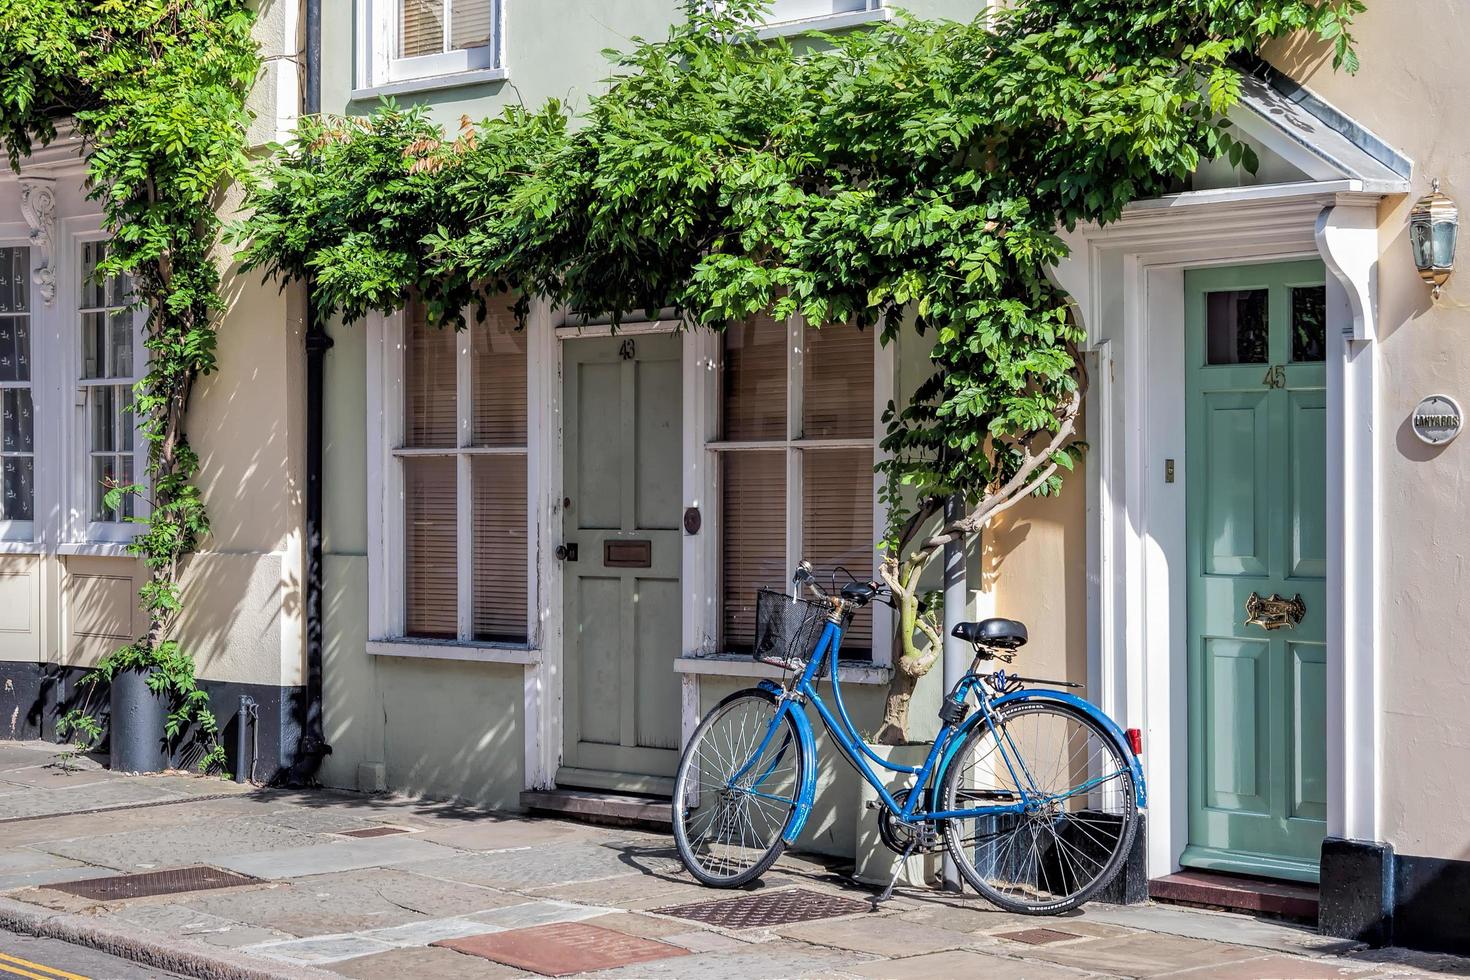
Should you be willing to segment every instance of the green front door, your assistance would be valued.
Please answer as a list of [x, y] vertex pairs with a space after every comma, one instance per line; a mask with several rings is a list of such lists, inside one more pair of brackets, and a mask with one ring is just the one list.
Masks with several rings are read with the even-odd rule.
[[563, 560], [565, 609], [564, 746], [557, 784], [670, 794], [678, 756], [681, 697], [674, 663], [681, 645], [681, 340], [675, 335], [573, 339], [564, 343], [564, 546], [576, 549]]
[[1315, 260], [1186, 272], [1189, 775], [1189, 841], [1180, 863], [1190, 866], [1316, 882], [1326, 809], [1325, 694], [1326, 679], [1325, 612], [1325, 298], [1323, 265]]

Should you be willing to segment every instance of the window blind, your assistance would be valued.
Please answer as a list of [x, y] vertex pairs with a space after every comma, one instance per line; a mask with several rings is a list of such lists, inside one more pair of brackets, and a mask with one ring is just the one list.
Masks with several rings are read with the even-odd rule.
[[452, 0], [451, 13], [451, 50], [461, 50], [485, 45], [491, 42], [492, 32], [493, 0]]
[[457, 636], [457, 534], [456, 527], [457, 463], [453, 457], [408, 457], [403, 459], [405, 507], [405, 583], [406, 633], [411, 636], [450, 638]]
[[803, 383], [803, 434], [805, 438], [872, 438], [874, 430], [874, 338], [872, 333], [847, 324], [835, 324], [818, 329], [807, 327], [804, 332]]
[[762, 587], [781, 588], [787, 579], [786, 556], [786, 451], [758, 451], [719, 453], [722, 508], [722, 630], [724, 647], [731, 650], [750, 649], [755, 633], [755, 591]]
[[443, 30], [446, 0], [400, 0], [400, 57], [412, 57], [438, 54], [443, 51]]
[[478, 446], [521, 446], [527, 443], [527, 364], [525, 331], [518, 329], [514, 315], [493, 305], [485, 321], [472, 326], [473, 376], [472, 444]]
[[452, 447], [457, 445], [456, 368], [457, 335], [453, 329], [430, 326], [427, 322], [425, 308], [417, 298], [409, 302], [405, 313], [406, 331], [404, 359], [405, 395], [405, 445], [412, 447]]
[[[812, 562], [820, 584], [828, 588], [836, 566], [842, 566], [860, 581], [875, 578], [876, 562], [873, 511], [873, 462], [871, 449], [806, 449], [802, 450], [803, 493], [802, 498], [802, 548], [804, 557]], [[843, 657], [860, 658], [872, 654], [872, 617], [871, 608], [857, 612], [843, 640]], [[835, 583], [839, 588], [849, 580], [839, 572]]]
[[723, 439], [731, 441], [779, 440], [786, 438], [787, 356], [787, 326], [764, 315], [727, 327], [723, 337]]
[[475, 456], [472, 465], [473, 505], [473, 627], [475, 639], [520, 642], [527, 640], [527, 459], [520, 455]]

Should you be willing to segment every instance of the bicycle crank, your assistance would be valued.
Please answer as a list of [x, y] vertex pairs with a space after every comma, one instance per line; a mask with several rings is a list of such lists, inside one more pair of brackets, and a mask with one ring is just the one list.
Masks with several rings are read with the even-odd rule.
[[[937, 825], [932, 822], [903, 823], [894, 811], [882, 806], [877, 819], [880, 838], [884, 845], [896, 853], [936, 853], [944, 847]], [[900, 810], [904, 807], [911, 791], [906, 789], [894, 794], [895, 802]]]

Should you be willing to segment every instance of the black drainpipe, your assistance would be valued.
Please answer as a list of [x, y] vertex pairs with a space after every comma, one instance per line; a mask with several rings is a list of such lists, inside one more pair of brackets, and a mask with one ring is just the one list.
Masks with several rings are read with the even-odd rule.
[[[325, 756], [332, 752], [325, 739], [323, 720], [323, 478], [324, 360], [333, 343], [320, 319], [313, 297], [315, 283], [308, 277], [305, 299], [307, 377], [306, 382], [306, 455], [305, 532], [307, 541], [305, 609], [306, 637], [306, 681], [300, 716], [300, 738], [294, 759], [283, 781], [291, 786], [312, 784]], [[305, 66], [303, 113], [310, 116], [321, 112], [321, 0], [304, 0], [305, 26]]]

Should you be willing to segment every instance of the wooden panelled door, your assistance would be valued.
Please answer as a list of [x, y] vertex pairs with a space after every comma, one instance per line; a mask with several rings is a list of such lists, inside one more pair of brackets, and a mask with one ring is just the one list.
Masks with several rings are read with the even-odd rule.
[[1315, 882], [1326, 811], [1325, 478], [1325, 297], [1323, 265], [1314, 260], [1186, 272], [1188, 572], [1189, 842], [1180, 860], [1185, 865]]
[[678, 758], [681, 698], [673, 663], [681, 646], [681, 456], [682, 450], [681, 337], [669, 334], [579, 339], [564, 342], [564, 508], [563, 553], [565, 619], [564, 746], [557, 784], [669, 795]]

